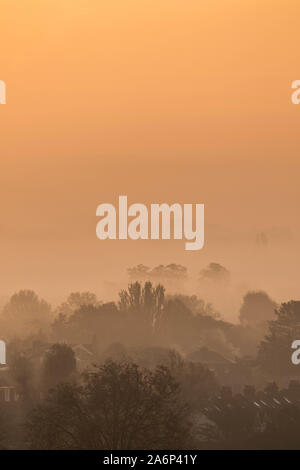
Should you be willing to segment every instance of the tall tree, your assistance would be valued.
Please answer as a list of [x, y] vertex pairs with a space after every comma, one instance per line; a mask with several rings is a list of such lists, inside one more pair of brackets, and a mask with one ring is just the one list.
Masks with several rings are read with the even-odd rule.
[[160, 323], [164, 308], [164, 298], [165, 291], [164, 287], [159, 283], [155, 288], [150, 281], [146, 281], [143, 287], [139, 282], [130, 283], [127, 290], [122, 290], [119, 294], [119, 307], [121, 311], [135, 315], [136, 320], [144, 323], [146, 327], [150, 327], [154, 331], [159, 329]]

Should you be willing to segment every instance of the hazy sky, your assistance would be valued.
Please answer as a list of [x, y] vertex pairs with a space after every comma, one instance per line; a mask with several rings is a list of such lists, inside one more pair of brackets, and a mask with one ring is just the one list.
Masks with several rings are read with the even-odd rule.
[[[0, 193], [1, 197], [0, 246], [1, 297], [23, 287], [34, 288], [43, 295], [56, 298], [73, 289], [98, 289], [104, 296], [123, 277], [127, 266], [138, 263], [181, 262], [196, 272], [210, 261], [220, 262], [236, 273], [236, 281], [247, 282], [249, 287], [268, 288], [272, 294], [298, 296], [296, 281], [299, 263], [299, 138], [300, 106], [291, 105], [291, 82], [300, 78], [299, 63], [300, 4], [298, 0], [188, 0], [0, 0], [0, 78], [7, 84], [7, 105], [0, 107]], [[205, 248], [200, 253], [186, 254], [182, 242], [101, 242], [95, 238], [96, 208], [102, 201], [115, 203], [119, 194], [126, 194], [131, 202], [205, 203], [207, 231]], [[253, 256], [255, 233], [263, 230], [275, 236], [263, 270], [260, 253]]]

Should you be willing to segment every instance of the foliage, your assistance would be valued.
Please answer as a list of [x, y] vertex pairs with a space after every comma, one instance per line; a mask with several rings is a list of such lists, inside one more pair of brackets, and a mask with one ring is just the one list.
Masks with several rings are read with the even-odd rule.
[[152, 372], [148, 370], [142, 370], [136, 365], [131, 363], [121, 364], [108, 361], [95, 372], [86, 375], [84, 384], [80, 386], [69, 384], [60, 385], [48, 395], [47, 399], [32, 411], [28, 421], [28, 436], [30, 448], [39, 449], [125, 449], [183, 448], [188, 436], [188, 429], [186, 417], [186, 410], [178, 398], [178, 386], [166, 368], [161, 367]]
[[291, 363], [291, 345], [294, 339], [300, 338], [300, 301], [290, 301], [290, 302], [282, 304], [279, 309], [275, 311], [276, 319], [270, 322], [269, 323], [269, 330], [263, 342], [261, 342], [258, 354], [258, 362], [265, 371], [276, 376], [288, 375], [288, 374], [292, 375], [296, 373], [296, 366]]
[[51, 306], [44, 300], [39, 298], [34, 291], [28, 290], [22, 290], [12, 296], [7, 304], [3, 307], [2, 314], [2, 327], [6, 333], [6, 336], [10, 338], [14, 336], [26, 337], [30, 334], [35, 334], [43, 331], [47, 331], [51, 320]]
[[45, 354], [43, 365], [43, 374], [44, 382], [47, 388], [55, 386], [59, 383], [63, 381], [68, 380], [76, 371], [76, 360], [74, 352], [71, 347], [65, 344], [61, 344], [53, 344], [49, 350]]

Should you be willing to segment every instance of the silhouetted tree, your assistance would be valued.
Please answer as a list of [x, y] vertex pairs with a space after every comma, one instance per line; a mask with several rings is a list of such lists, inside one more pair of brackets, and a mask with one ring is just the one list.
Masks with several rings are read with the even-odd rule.
[[13, 356], [10, 361], [10, 374], [17, 387], [17, 391], [23, 400], [27, 401], [33, 397], [33, 390], [34, 386], [33, 382], [34, 378], [34, 368], [32, 363], [30, 359], [23, 353], [18, 353]]
[[180, 301], [195, 315], [209, 316], [215, 318], [219, 318], [220, 316], [218, 312], [216, 311], [211, 303], [207, 303], [202, 299], [194, 295], [189, 296], [180, 294], [175, 294], [173, 295], [168, 295], [166, 300], [172, 300], [177, 299]]
[[244, 296], [242, 305], [240, 309], [240, 321], [242, 325], [256, 328], [259, 327], [266, 328], [267, 325], [266, 322], [275, 319], [275, 309], [277, 308], [277, 304], [270, 298], [266, 292], [260, 291], [250, 291]]
[[43, 377], [45, 385], [47, 388], [56, 386], [58, 383], [67, 381], [76, 371], [76, 360], [74, 352], [71, 347], [65, 344], [61, 344], [57, 343], [52, 345], [50, 349], [45, 353], [43, 364]]
[[187, 278], [187, 268], [179, 264], [173, 263], [167, 265], [159, 265], [153, 268], [152, 269], [144, 265], [140, 264], [127, 270], [129, 277], [131, 281], [137, 281], [141, 282], [148, 281], [162, 284], [167, 287], [171, 291], [178, 291], [184, 284]]
[[155, 281], [164, 282], [170, 280], [182, 280], [186, 279], [187, 275], [187, 268], [183, 266], [178, 264], [173, 263], [168, 265], [158, 265], [152, 269], [142, 264], [140, 264], [127, 270], [129, 275], [132, 280], [137, 281]]
[[69, 295], [66, 301], [59, 305], [56, 310], [57, 314], [61, 314], [67, 316], [67, 317], [73, 314], [77, 310], [79, 310], [82, 306], [86, 306], [90, 305], [97, 306], [101, 304], [101, 303], [97, 298], [96, 294], [87, 291], [85, 292], [74, 292]]
[[[55, 319], [52, 325], [52, 330], [54, 341], [64, 341], [70, 343], [84, 343], [88, 344], [95, 343], [98, 336], [101, 337], [104, 347], [114, 341], [119, 341], [121, 333], [124, 329], [123, 318], [113, 301], [96, 306], [90, 305], [83, 305], [69, 317], [63, 314], [58, 315]], [[109, 332], [109, 338], [107, 337]]]
[[223, 266], [219, 263], [211, 262], [208, 266], [200, 271], [200, 280], [205, 280], [217, 282], [228, 282], [230, 278], [230, 274], [228, 270]]
[[291, 346], [293, 340], [300, 337], [300, 301], [290, 301], [287, 303], [283, 303], [278, 310], [275, 311], [275, 320], [269, 322], [269, 331], [260, 345], [258, 355], [258, 361], [261, 367], [267, 372], [275, 376], [292, 375], [296, 373], [297, 367], [291, 363], [291, 355], [292, 351]]
[[120, 311], [123, 312], [129, 313], [135, 316], [135, 320], [144, 323], [144, 325], [150, 327], [153, 331], [159, 329], [164, 308], [164, 297], [165, 289], [160, 283], [155, 287], [153, 287], [151, 282], [147, 281], [143, 287], [138, 281], [129, 285], [127, 290], [122, 290], [119, 294], [120, 299], [119, 304]]
[[28, 290], [22, 290], [12, 296], [7, 304], [3, 307], [2, 316], [2, 324], [9, 337], [16, 336], [26, 337], [28, 335], [37, 333], [41, 331], [46, 331], [49, 329], [51, 318], [51, 306], [44, 300], [39, 298], [34, 291]]
[[31, 448], [38, 449], [158, 449], [183, 448], [187, 442], [188, 432], [185, 407], [181, 404], [178, 398], [178, 386], [166, 368], [158, 368], [154, 373], [147, 370], [142, 370], [135, 364], [122, 364], [109, 362], [101, 366], [96, 372], [85, 375], [85, 383], [81, 386], [67, 384], [59, 386], [48, 395], [47, 399], [32, 412], [28, 422], [28, 439]]

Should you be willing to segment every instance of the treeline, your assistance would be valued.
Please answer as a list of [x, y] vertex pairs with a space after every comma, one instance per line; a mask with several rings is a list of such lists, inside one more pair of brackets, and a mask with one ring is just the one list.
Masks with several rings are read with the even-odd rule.
[[89, 345], [96, 357], [101, 357], [107, 348], [114, 344], [121, 344], [126, 348], [155, 347], [176, 350], [186, 358], [203, 347], [216, 352], [228, 360], [241, 362], [246, 357], [251, 357], [256, 365], [272, 377], [294, 374], [295, 368], [290, 361], [292, 340], [299, 338], [300, 302], [290, 301], [279, 306], [264, 292], [248, 292], [244, 297], [240, 310], [240, 323], [231, 323], [222, 319], [219, 313], [215, 311], [212, 305], [197, 297], [179, 294], [175, 295], [167, 295], [162, 284], [153, 285], [149, 280], [144, 283], [136, 282], [129, 284], [128, 288], [121, 291], [117, 302], [101, 303], [93, 293], [88, 292], [71, 294], [66, 301], [53, 310], [50, 305], [31, 291], [21, 291], [13, 295], [8, 303], [4, 306], [0, 319], [0, 329], [2, 338], [8, 343], [10, 351], [28, 349], [31, 343], [43, 343], [47, 344], [60, 343]]
[[101, 303], [93, 293], [74, 293], [54, 311], [48, 303], [41, 299], [32, 291], [21, 291], [12, 296], [9, 302], [4, 306], [0, 319], [0, 326], [2, 338], [8, 341], [18, 338], [36, 337], [52, 343], [57, 342], [93, 344], [98, 351], [103, 350], [111, 344], [119, 342], [126, 345], [157, 345], [178, 350], [185, 355], [200, 347], [205, 346], [222, 354], [231, 359], [245, 355], [253, 355], [265, 331], [266, 319], [257, 324], [253, 311], [259, 308], [267, 315], [274, 308], [271, 300], [265, 293], [251, 293], [246, 297], [241, 310], [241, 321], [238, 325], [224, 321], [211, 305], [196, 296], [176, 295], [166, 295], [164, 287], [160, 284], [155, 286], [149, 281], [142, 284], [138, 282], [129, 284], [128, 289], [120, 291], [118, 302]]
[[291, 361], [291, 342], [299, 337], [300, 313], [300, 302], [292, 301], [278, 305], [264, 292], [248, 292], [244, 297], [240, 310], [240, 322], [235, 324], [224, 321], [211, 305], [196, 296], [168, 295], [163, 285], [148, 282], [134, 282], [120, 292], [117, 302], [102, 303], [93, 293], [74, 293], [55, 309], [31, 291], [21, 291], [13, 295], [2, 311], [0, 326], [7, 343], [8, 367], [0, 368], [0, 386], [13, 388], [20, 399], [0, 402], [0, 447], [5, 448], [89, 448], [93, 449], [150, 448], [156, 449], [189, 448], [297, 448], [300, 422], [300, 386], [297, 380], [298, 368]]
[[53, 345], [47, 354], [41, 373], [48, 375], [42, 396], [29, 395], [12, 404], [0, 404], [0, 447], [4, 449], [22, 448], [29, 449], [187, 449], [269, 449], [300, 448], [300, 383], [292, 380], [286, 389], [279, 389], [275, 383], [270, 383], [262, 391], [246, 385], [241, 393], [233, 394], [230, 387], [221, 386], [211, 372], [200, 364], [193, 364], [182, 360], [173, 353], [170, 357], [169, 367], [144, 368], [130, 361], [107, 361], [79, 374], [70, 347], [63, 345]]

